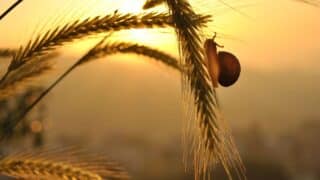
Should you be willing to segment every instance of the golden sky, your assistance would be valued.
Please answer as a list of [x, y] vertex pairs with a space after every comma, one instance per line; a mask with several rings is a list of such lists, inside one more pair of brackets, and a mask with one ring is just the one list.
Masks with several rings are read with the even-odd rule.
[[[212, 36], [213, 32], [217, 31], [222, 39], [218, 39], [219, 43], [225, 45], [225, 49], [234, 53], [239, 57], [244, 67], [262, 70], [297, 69], [306, 70], [313, 69], [319, 59], [320, 37], [317, 32], [320, 32], [320, 21], [316, 20], [320, 13], [319, 8], [314, 7], [290, 0], [269, 1], [263, 0], [251, 1], [247, 0], [240, 2], [234, 0], [224, 1], [236, 9], [235, 11], [224, 5], [220, 1], [214, 0], [209, 0], [205, 1], [197, 0], [193, 0], [192, 3], [199, 12], [213, 14], [214, 20], [205, 33], [208, 37]], [[26, 0], [0, 23], [0, 35], [1, 43], [0, 47], [17, 47], [26, 43], [30, 38], [59, 24], [63, 24], [74, 19], [83, 18], [110, 13], [117, 9], [121, 12], [132, 12], [136, 13], [140, 12], [144, 0], [92, 0], [88, 1], [82, 0]], [[139, 42], [157, 47], [163, 50], [167, 50], [174, 54], [177, 54], [176, 45], [172, 31], [166, 30], [136, 30], [129, 33], [115, 35], [120, 39]], [[96, 40], [82, 41], [75, 46], [69, 53], [81, 53], [91, 46]], [[9, 6], [14, 0], [8, 1], [0, 1], [0, 9]], [[157, 11], [165, 11], [165, 7], [161, 7], [154, 10]]]
[[[275, 1], [263, 0], [244, 0], [240, 2], [233, 0], [224, 1], [238, 9], [235, 11], [215, 0], [193, 0], [192, 3], [199, 12], [212, 14], [214, 19], [205, 33], [210, 38], [215, 30], [219, 35], [218, 43], [225, 46], [224, 50], [232, 52], [240, 59], [243, 69], [238, 83], [230, 88], [219, 88], [219, 96], [222, 101], [223, 109], [230, 124], [246, 126], [248, 121], [259, 121], [281, 129], [310, 117], [320, 117], [318, 107], [320, 101], [318, 81], [320, 77], [319, 69], [320, 51], [320, 33], [319, 8], [314, 7], [291, 0], [279, 0]], [[162, 138], [166, 136], [170, 140], [173, 134], [180, 134], [180, 79], [178, 74], [152, 64], [151, 60], [142, 61], [140, 57], [131, 55], [112, 58], [116, 61], [97, 61], [76, 70], [57, 86], [49, 96], [44, 99], [49, 108], [49, 120], [54, 128], [47, 128], [52, 132], [60, 135], [73, 133], [79, 136], [90, 131], [96, 138], [97, 132], [104, 134], [107, 129], [117, 129], [122, 132], [133, 131]], [[30, 38], [55, 26], [80, 18], [112, 13], [117, 9], [121, 12], [140, 12], [143, 0], [26, 0], [0, 23], [0, 48], [10, 47], [15, 48], [26, 43]], [[137, 30], [115, 35], [117, 40], [132, 41], [150, 45], [177, 55], [177, 51], [174, 33], [169, 30]], [[90, 48], [97, 39], [77, 41], [65, 47], [59, 62], [70, 63]], [[0, 10], [9, 5], [9, 1], [0, 1]], [[163, 6], [155, 11], [166, 11]], [[74, 129], [74, 123], [79, 127]], [[130, 124], [124, 128], [123, 124]]]
[[[219, 32], [217, 42], [225, 46], [224, 50], [234, 53], [240, 60], [242, 67], [242, 73], [238, 82], [230, 88], [218, 88], [218, 94], [226, 120], [233, 130], [249, 126], [253, 122], [259, 122], [268, 127], [268, 133], [273, 135], [273, 131], [285, 131], [310, 119], [319, 120], [320, 88], [319, 80], [320, 76], [319, 66], [320, 56], [320, 13], [319, 8], [311, 6], [291, 0], [223, 0], [237, 10], [224, 6], [219, 0], [190, 0], [198, 12], [212, 14], [214, 20], [204, 34], [210, 39], [214, 31]], [[69, 75], [50, 92], [42, 101], [47, 106], [47, 118], [45, 122], [46, 139], [51, 145], [53, 141], [60, 143], [69, 144], [81, 143], [100, 146], [105, 145], [108, 138], [118, 142], [120, 136], [124, 140], [137, 137], [145, 142], [151, 142], [150, 147], [158, 148], [157, 144], [166, 144], [174, 142], [175, 147], [181, 135], [182, 122], [180, 77], [178, 73], [156, 63], [149, 59], [133, 55], [115, 57], [93, 62], [78, 68]], [[0, 21], [0, 48], [16, 48], [49, 29], [76, 19], [112, 13], [117, 9], [121, 12], [140, 13], [144, 0], [26, 0], [4, 19]], [[176, 55], [178, 54], [174, 32], [169, 29], [153, 30], [143, 29], [116, 34], [115, 40], [133, 41], [152, 46]], [[57, 69], [51, 79], [47, 78], [41, 85], [45, 88], [67, 68], [67, 64], [71, 64], [91, 47], [97, 39], [76, 41], [63, 47], [63, 52], [58, 59], [65, 69]], [[0, 12], [1, 12], [16, 0], [0, 0]], [[0, 72], [5, 69], [4, 63], [0, 60]], [[165, 7], [153, 9], [156, 11], [166, 11]], [[144, 156], [147, 151], [142, 149]]]

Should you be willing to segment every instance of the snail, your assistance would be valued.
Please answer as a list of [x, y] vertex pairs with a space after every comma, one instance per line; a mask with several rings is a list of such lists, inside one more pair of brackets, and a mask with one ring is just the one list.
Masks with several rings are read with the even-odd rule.
[[206, 58], [206, 65], [208, 69], [209, 75], [210, 75], [213, 87], [216, 88], [218, 87], [218, 83], [222, 86], [227, 87], [232, 85], [238, 80], [241, 70], [240, 62], [236, 56], [229, 52], [223, 51], [218, 52], [216, 47], [223, 47], [216, 43], [214, 40], [216, 37], [216, 33], [215, 33], [212, 39], [207, 39], [205, 42], [204, 46]]

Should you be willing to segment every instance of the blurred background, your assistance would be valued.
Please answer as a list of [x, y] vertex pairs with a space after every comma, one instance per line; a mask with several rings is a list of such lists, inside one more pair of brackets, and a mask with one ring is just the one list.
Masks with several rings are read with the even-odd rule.
[[[235, 10], [216, 0], [201, 1], [193, 0], [192, 4], [198, 12], [212, 14], [214, 20], [203, 33], [210, 39], [216, 30], [218, 37], [217, 41], [225, 46], [224, 50], [234, 53], [241, 61], [242, 73], [237, 84], [229, 88], [219, 88], [218, 92], [226, 119], [231, 127], [237, 145], [247, 168], [248, 178], [254, 180], [274, 179], [279, 180], [320, 180], [320, 145], [317, 140], [320, 136], [320, 113], [318, 109], [320, 102], [319, 66], [320, 54], [320, 33], [319, 8], [290, 0], [284, 0], [273, 2], [260, 0], [239, 2], [234, 0], [223, 1], [235, 8]], [[80, 146], [94, 152], [104, 153], [112, 159], [119, 162], [125, 166], [134, 179], [193, 179], [192, 173], [185, 173], [183, 168], [181, 139], [183, 126], [180, 78], [179, 73], [150, 59], [134, 55], [116, 55], [100, 59], [78, 68], [56, 87], [18, 128], [15, 136], [5, 145], [0, 147], [2, 153], [33, 147], [57, 147]], [[143, 0], [120, 0], [115, 2], [108, 0], [94, 0], [89, 2], [81, 0], [58, 0], [52, 1], [30, 0], [24, 2], [8, 16], [0, 22], [0, 48], [17, 48], [38, 34], [58, 25], [77, 19], [112, 13], [116, 10], [137, 13], [142, 11]], [[69, 66], [78, 59], [103, 36], [100, 35], [72, 43], [57, 49], [60, 55], [56, 60], [55, 70], [45, 77], [34, 86], [9, 99], [0, 102], [0, 116], [2, 123], [10, 119], [10, 115], [24, 108], [29, 100], [33, 98]], [[155, 29], [151, 30], [133, 30], [116, 33], [109, 41], [136, 42], [154, 47], [178, 56], [178, 51], [174, 32], [170, 29]], [[10, 59], [1, 59], [0, 72], [4, 73]], [[7, 7], [15, 1], [0, 1], [0, 13]], [[218, 166], [215, 176], [219, 179], [226, 178]], [[165, 11], [166, 7], [162, 6], [153, 11]]]

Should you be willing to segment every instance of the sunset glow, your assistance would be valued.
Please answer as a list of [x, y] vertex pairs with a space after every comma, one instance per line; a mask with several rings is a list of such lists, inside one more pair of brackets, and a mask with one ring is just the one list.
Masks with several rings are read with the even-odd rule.
[[[250, 5], [249, 1], [241, 3], [234, 3], [227, 1], [241, 12], [245, 12], [248, 17], [214, 0], [205, 4], [198, 0], [193, 0], [192, 2], [200, 12], [213, 15], [213, 22], [209, 24], [208, 31], [203, 33], [210, 39], [214, 31], [218, 33], [218, 42], [224, 45], [226, 50], [234, 51], [240, 58], [244, 66], [255, 69], [267, 70], [287, 68], [304, 68], [313, 67], [313, 60], [306, 60], [302, 65], [300, 60], [292, 60], [292, 58], [301, 59], [305, 58], [306, 56], [315, 57], [316, 51], [320, 47], [315, 47], [313, 42], [314, 38], [311, 32], [320, 31], [320, 24], [314, 22], [315, 17], [320, 13], [316, 8], [308, 6], [301, 7], [299, 3], [283, 1], [279, 2], [279, 8], [274, 7], [273, 3], [262, 2]], [[130, 2], [125, 0], [112, 1], [104, 0], [93, 0], [89, 5], [80, 0], [66, 1], [59, 0], [55, 1], [49, 1], [33, 0], [31, 1], [26, 1], [9, 16], [0, 23], [0, 28], [1, 38], [8, 46], [13, 48], [27, 43], [30, 38], [45, 32], [53, 26], [62, 25], [68, 22], [79, 18], [83, 19], [109, 13], [114, 13], [116, 9], [120, 13], [139, 13], [145, 0], [130, 0]], [[174, 40], [174, 32], [166, 30], [132, 30], [114, 34], [113, 40], [130, 41], [152, 45], [168, 51], [173, 54], [177, 54], [176, 44]], [[81, 53], [94, 44], [95, 40], [85, 40], [76, 45], [72, 52]], [[158, 8], [152, 9], [152, 11], [161, 12], [167, 11], [164, 5]], [[295, 54], [301, 50], [298, 46], [305, 47], [303, 53]], [[47, 22], [40, 21], [44, 18], [52, 19]], [[16, 33], [21, 30], [25, 30], [24, 34]], [[10, 32], [6, 31], [6, 28], [10, 28]], [[298, 40], [299, 46], [294, 43]], [[254, 52], [251, 51], [252, 48], [256, 48]], [[304, 13], [304, 18], [299, 15]], [[1, 2], [0, 5], [8, 3]], [[275, 52], [273, 54], [265, 52]], [[36, 2], [37, 7], [33, 6]], [[281, 53], [281, 57], [277, 55]]]
[[0, 0], [0, 179], [131, 179], [168, 179], [181, 180], [190, 179], [201, 180], [210, 179], [291, 180], [320, 180], [320, 160], [317, 156], [320, 146], [314, 138], [320, 136], [320, 86], [319, 82], [320, 40], [320, 0], [172, 0], [156, 1], [156, 7], [144, 10], [143, 5], [151, 0], [22, 0], [18, 6], [11, 6], [19, 0]]

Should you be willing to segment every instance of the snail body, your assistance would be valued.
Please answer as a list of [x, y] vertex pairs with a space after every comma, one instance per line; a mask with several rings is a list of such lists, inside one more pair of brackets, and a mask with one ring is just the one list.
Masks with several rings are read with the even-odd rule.
[[209, 74], [210, 75], [213, 87], [218, 87], [218, 79], [220, 72], [218, 57], [217, 50], [217, 44], [211, 39], [207, 39], [205, 42], [204, 46], [205, 50], [206, 58], [207, 59], [206, 63]]
[[233, 85], [238, 79], [240, 75], [241, 69], [240, 63], [237, 57], [231, 53], [229, 52], [223, 51], [219, 52], [217, 51], [217, 47], [222, 47], [214, 41], [215, 35], [212, 39], [208, 39], [206, 40], [204, 45], [206, 58], [206, 65], [214, 88], [217, 88], [219, 83], [222, 86], [227, 87]]

